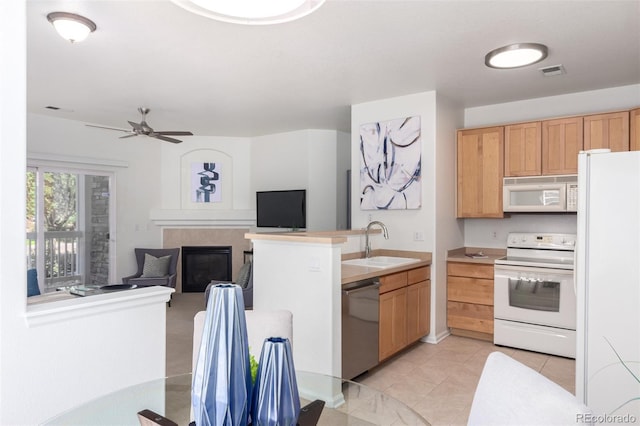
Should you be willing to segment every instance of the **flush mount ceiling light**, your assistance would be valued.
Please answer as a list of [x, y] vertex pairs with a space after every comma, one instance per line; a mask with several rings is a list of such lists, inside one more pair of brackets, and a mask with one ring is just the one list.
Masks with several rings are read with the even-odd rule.
[[485, 57], [485, 64], [489, 67], [502, 69], [523, 67], [529, 65], [539, 62], [547, 57], [548, 50], [546, 46], [538, 43], [518, 43], [498, 48], [488, 53]]
[[226, 22], [253, 25], [260, 25], [282, 23], [294, 20], [310, 14], [321, 6], [326, 0], [200, 0], [172, 0], [172, 2], [191, 12], [214, 19]]
[[48, 21], [52, 23], [59, 35], [72, 43], [82, 41], [92, 32], [96, 30], [96, 24], [89, 19], [76, 14], [64, 12], [52, 12], [47, 15]]

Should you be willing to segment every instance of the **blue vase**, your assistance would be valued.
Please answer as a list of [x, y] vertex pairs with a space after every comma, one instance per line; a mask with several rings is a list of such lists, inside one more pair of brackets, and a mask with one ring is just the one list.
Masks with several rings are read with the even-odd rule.
[[221, 284], [212, 287], [207, 305], [205, 322], [192, 382], [192, 406], [196, 426], [247, 426], [251, 399], [252, 384], [242, 289], [238, 285]]
[[287, 338], [272, 337], [265, 340], [261, 352], [256, 380], [253, 391], [251, 415], [252, 426], [295, 426], [300, 413], [300, 403], [290, 342]]

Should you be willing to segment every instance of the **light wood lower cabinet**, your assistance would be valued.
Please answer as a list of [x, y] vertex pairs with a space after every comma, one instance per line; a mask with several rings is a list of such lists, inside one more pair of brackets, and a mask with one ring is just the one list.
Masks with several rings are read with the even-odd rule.
[[379, 308], [380, 321], [379, 326], [379, 360], [381, 361], [388, 358], [429, 333], [430, 327], [429, 319], [430, 311], [430, 268], [429, 266], [379, 277], [381, 282]]
[[484, 340], [493, 341], [494, 312], [493, 307], [494, 285], [494, 265], [463, 262], [448, 262], [447, 267], [447, 322], [452, 334], [478, 338]]
[[407, 286], [407, 343], [410, 344], [418, 340], [430, 332], [430, 318], [429, 314], [430, 302], [430, 280], [426, 280]]
[[406, 347], [407, 345], [407, 287], [403, 288], [386, 293], [380, 295], [380, 314], [379, 337], [379, 360], [385, 359]]

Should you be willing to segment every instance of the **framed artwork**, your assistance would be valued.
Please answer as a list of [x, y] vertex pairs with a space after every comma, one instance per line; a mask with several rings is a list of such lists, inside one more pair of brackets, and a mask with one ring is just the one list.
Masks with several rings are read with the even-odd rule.
[[181, 169], [181, 205], [182, 209], [227, 210], [232, 209], [233, 203], [232, 191], [233, 185], [233, 162], [229, 155], [221, 151], [210, 149], [198, 149], [183, 154], [180, 159]]
[[360, 204], [361, 210], [393, 210], [419, 209], [421, 205], [421, 127], [419, 116], [415, 116], [380, 122], [369, 123], [361, 125], [359, 133], [360, 141], [360, 181], [361, 199]]
[[191, 164], [191, 201], [195, 203], [213, 203], [221, 201], [221, 165], [214, 162], [195, 162]]

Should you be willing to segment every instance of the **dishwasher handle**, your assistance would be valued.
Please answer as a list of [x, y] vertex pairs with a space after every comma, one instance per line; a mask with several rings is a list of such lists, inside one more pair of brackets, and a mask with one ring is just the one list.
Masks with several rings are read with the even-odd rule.
[[349, 288], [342, 290], [342, 294], [344, 295], [348, 295], [357, 293], [362, 291], [374, 289], [380, 287], [380, 282], [376, 280], [377, 281], [371, 281], [351, 286]]

